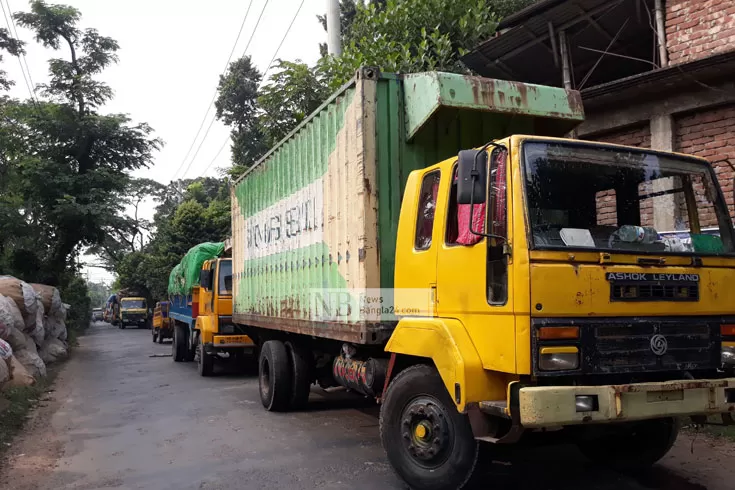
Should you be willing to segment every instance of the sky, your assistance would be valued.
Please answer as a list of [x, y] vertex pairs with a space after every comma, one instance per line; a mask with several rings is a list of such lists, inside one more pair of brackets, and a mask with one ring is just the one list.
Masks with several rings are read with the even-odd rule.
[[[265, 71], [299, 7], [301, 0], [210, 0], [206, 2], [185, 0], [46, 0], [50, 3], [64, 3], [81, 10], [80, 28], [91, 27], [117, 40], [120, 46], [118, 64], [110, 67], [99, 77], [115, 91], [115, 98], [106, 104], [101, 112], [129, 114], [133, 121], [148, 123], [165, 145], [155, 156], [151, 168], [136, 171], [135, 175], [167, 183], [174, 178], [193, 178], [203, 175], [217, 175], [217, 168], [230, 166], [229, 129], [215, 120], [207, 136], [202, 138], [214, 115], [213, 105], [188, 159], [184, 161], [215, 93], [219, 75], [224, 69], [249, 5], [250, 10], [231, 60], [237, 59], [247, 51], [261, 72]], [[291, 60], [301, 60], [312, 65], [319, 57], [318, 43], [326, 41], [326, 34], [315, 16], [326, 11], [326, 0], [306, 0], [276, 57]], [[35, 43], [31, 32], [18, 27], [18, 37], [26, 43], [26, 60], [34, 84], [44, 83], [48, 78], [48, 58], [69, 56], [67, 52], [54, 53]], [[29, 98], [18, 59], [5, 54], [2, 67], [16, 84], [10, 91], [11, 96]], [[85, 267], [84, 271], [91, 280], [111, 282], [111, 274], [99, 268]], [[6, 0], [12, 12], [28, 10], [28, 3], [24, 0]], [[146, 203], [143, 217], [152, 218], [154, 203]], [[99, 262], [93, 257], [84, 256], [82, 260], [90, 265]], [[0, 27], [5, 27], [5, 19], [0, 17]]]

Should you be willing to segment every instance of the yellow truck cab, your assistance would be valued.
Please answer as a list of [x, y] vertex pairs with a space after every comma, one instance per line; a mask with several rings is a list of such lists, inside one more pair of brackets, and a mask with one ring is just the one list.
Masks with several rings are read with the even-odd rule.
[[[688, 156], [596, 143], [516, 135], [410, 174], [406, 187], [397, 234], [395, 288], [430, 288], [435, 292], [430, 309], [397, 294], [396, 309], [426, 313], [401, 318], [385, 349], [393, 354], [391, 364], [430, 358], [459, 413], [467, 414], [466, 425], [475, 439], [503, 443], [516, 442], [524, 431], [567, 428], [585, 455], [598, 462], [622, 468], [642, 467], [654, 463], [671, 448], [677, 433], [676, 417], [721, 415], [726, 422], [735, 407], [735, 380], [731, 362], [735, 340], [735, 252], [732, 222], [712, 168], [705, 160]], [[394, 405], [394, 397], [414, 378], [399, 375], [388, 387], [382, 410], [398, 414], [386, 423], [387, 440], [400, 439], [402, 421], [411, 424], [416, 461], [429, 457], [420, 447], [432, 438], [431, 399], [417, 404], [411, 417]], [[389, 456], [398, 460], [406, 456], [386, 445]], [[457, 461], [458, 468], [470, 469], [470, 460]]]
[[232, 321], [232, 258], [219, 258], [205, 261], [202, 266], [200, 278], [199, 297], [199, 314], [196, 318], [197, 345], [195, 346], [200, 374], [205, 377], [213, 374], [214, 362], [218, 355], [241, 357], [238, 361], [244, 360], [244, 355], [252, 355], [255, 346], [250, 338], [241, 331]]
[[123, 297], [120, 301], [118, 325], [120, 329], [124, 329], [128, 326], [135, 326], [138, 328], [148, 328], [150, 317], [147, 305], [147, 300], [143, 297]]

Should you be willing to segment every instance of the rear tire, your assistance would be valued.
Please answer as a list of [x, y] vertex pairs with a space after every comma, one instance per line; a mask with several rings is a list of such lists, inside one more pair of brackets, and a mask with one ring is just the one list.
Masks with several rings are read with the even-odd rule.
[[467, 416], [459, 413], [435, 367], [424, 365], [415, 365], [400, 372], [390, 384], [380, 412], [380, 433], [383, 446], [394, 471], [412, 488], [418, 490], [462, 489], [471, 479], [477, 461], [479, 444], [475, 439]]
[[269, 411], [284, 411], [288, 409], [291, 396], [291, 373], [288, 352], [282, 341], [271, 340], [264, 343], [261, 350], [259, 360], [259, 388], [262, 405]]
[[674, 444], [678, 435], [679, 423], [673, 418], [665, 418], [632, 423], [609, 427], [614, 430], [599, 437], [581, 439], [577, 442], [577, 446], [584, 456], [594, 463], [612, 468], [619, 471], [630, 472], [645, 470], [649, 468], [666, 455]]
[[174, 328], [174, 332], [172, 346], [172, 353], [174, 362], [184, 362], [187, 360], [188, 350], [188, 330], [181, 325], [177, 324]]
[[312, 373], [312, 356], [310, 351], [297, 344], [290, 342], [286, 342], [285, 345], [288, 353], [292, 379], [291, 394], [289, 401], [289, 406], [291, 410], [298, 410], [302, 409], [307, 405], [310, 392], [311, 382], [313, 378]]
[[214, 375], [214, 355], [206, 353], [203, 346], [200, 342], [197, 347], [198, 369], [200, 376], [204, 377], [208, 377]]

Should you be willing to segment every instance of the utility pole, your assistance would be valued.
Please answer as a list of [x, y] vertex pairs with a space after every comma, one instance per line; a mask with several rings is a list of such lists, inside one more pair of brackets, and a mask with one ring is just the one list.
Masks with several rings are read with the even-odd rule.
[[327, 41], [328, 53], [333, 56], [340, 56], [341, 54], [340, 9], [339, 0], [327, 0], [327, 31], [328, 39]]

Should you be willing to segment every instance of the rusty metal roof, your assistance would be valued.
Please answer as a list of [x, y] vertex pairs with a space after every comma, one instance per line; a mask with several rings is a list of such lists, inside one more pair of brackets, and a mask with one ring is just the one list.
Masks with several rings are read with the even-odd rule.
[[566, 31], [572, 64], [573, 88], [581, 89], [654, 69], [656, 49], [653, 29], [653, 0], [543, 0], [507, 18], [500, 25], [498, 34], [482, 43], [463, 58], [464, 64], [482, 76], [557, 86], [561, 86], [562, 81], [558, 32]]

